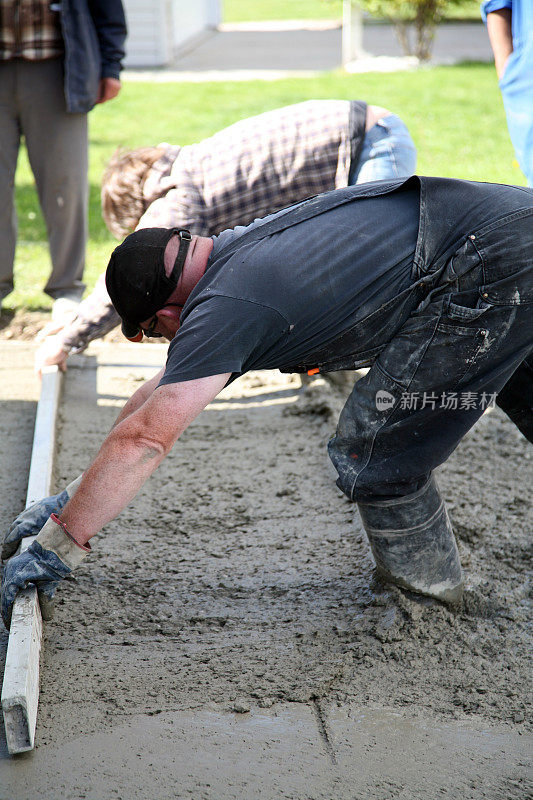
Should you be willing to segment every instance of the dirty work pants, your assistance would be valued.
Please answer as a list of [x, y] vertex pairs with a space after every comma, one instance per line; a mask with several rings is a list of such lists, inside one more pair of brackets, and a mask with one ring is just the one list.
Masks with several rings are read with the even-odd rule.
[[[14, 201], [14, 179], [21, 136], [24, 135], [27, 150], [47, 228], [52, 264], [52, 271], [44, 291], [54, 298], [64, 296], [81, 299], [84, 287], [82, 281], [87, 233], [88, 195], [88, 159], [87, 114], [67, 114], [64, 95], [62, 59], [55, 59], [32, 62], [16, 59], [0, 63], [0, 300], [13, 289], [13, 264], [17, 231], [17, 222]], [[31, 191], [30, 187], [22, 187], [21, 192]]]
[[393, 498], [411, 494], [425, 485], [433, 469], [444, 462], [497, 394], [501, 393], [504, 407], [524, 431], [531, 428], [532, 397], [522, 396], [524, 385], [532, 391], [531, 373], [533, 350], [533, 208], [511, 212], [471, 233], [439, 272], [429, 293], [385, 347], [366, 376], [357, 382], [340, 415], [336, 434], [329, 444], [329, 455], [339, 475], [337, 485], [353, 500]]
[[506, 412], [527, 439], [533, 443], [533, 349], [497, 396], [496, 402], [499, 407]]

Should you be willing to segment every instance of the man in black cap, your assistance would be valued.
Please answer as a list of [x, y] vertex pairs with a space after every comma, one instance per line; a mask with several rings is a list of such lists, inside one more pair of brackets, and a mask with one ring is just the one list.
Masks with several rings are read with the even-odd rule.
[[338, 485], [358, 506], [380, 572], [401, 586], [454, 604], [461, 598], [463, 582], [455, 539], [433, 474], [495, 397], [528, 438], [533, 439], [533, 367], [532, 282], [533, 192], [523, 188], [431, 178], [414, 178], [347, 188], [324, 194], [212, 239], [175, 229], [146, 229], [132, 234], [114, 251], [107, 272], [107, 287], [130, 340], [156, 334], [171, 340], [165, 369], [131, 396], [80, 485], [25, 512], [13, 523], [3, 548], [8, 557], [22, 536], [44, 526], [29, 550], [7, 562], [2, 590], [2, 614], [7, 624], [15, 595], [26, 583], [36, 583], [42, 594], [52, 596], [57, 584], [88, 552], [87, 541], [129, 502], [190, 423], [229, 381], [249, 370], [274, 368], [311, 373], [370, 366], [368, 374], [353, 387], [328, 450], [339, 476]]

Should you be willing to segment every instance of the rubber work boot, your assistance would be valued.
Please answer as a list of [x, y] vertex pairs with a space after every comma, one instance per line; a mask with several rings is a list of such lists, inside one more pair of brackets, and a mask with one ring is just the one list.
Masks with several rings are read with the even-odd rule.
[[431, 477], [427, 484], [415, 493], [394, 499], [358, 502], [358, 506], [379, 573], [392, 582], [411, 591], [432, 597], [451, 604], [460, 603], [463, 591], [463, 580], [457, 545], [444, 503], [435, 479]]

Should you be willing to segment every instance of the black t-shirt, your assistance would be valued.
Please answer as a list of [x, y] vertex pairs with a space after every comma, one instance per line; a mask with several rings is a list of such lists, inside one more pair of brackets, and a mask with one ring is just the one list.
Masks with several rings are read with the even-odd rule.
[[[333, 353], [345, 333], [410, 287], [419, 220], [419, 189], [412, 182], [393, 193], [375, 197], [359, 197], [252, 243], [245, 242], [228, 256], [224, 252], [226, 246], [245, 233], [291, 211], [285, 210], [245, 227], [226, 231], [214, 239], [214, 247], [205, 273], [189, 297], [182, 313], [181, 326], [169, 347], [166, 369], [160, 384], [169, 384], [229, 372], [235, 377], [251, 369], [287, 368], [298, 363], [315, 364], [314, 355], [329, 344]], [[385, 327], [382, 332], [383, 342], [388, 341], [393, 332]]]

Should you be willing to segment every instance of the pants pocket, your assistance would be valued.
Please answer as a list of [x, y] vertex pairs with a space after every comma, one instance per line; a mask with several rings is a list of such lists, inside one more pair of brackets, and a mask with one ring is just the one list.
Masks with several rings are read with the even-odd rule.
[[483, 283], [481, 289], [482, 297], [494, 305], [519, 305], [533, 303], [533, 283], [532, 279], [533, 267], [533, 208], [520, 209], [487, 227], [475, 235], [475, 246], [481, 256], [483, 264]]
[[455, 303], [454, 303], [450, 297], [446, 313], [448, 318], [453, 322], [472, 322], [481, 318], [492, 306], [481, 297], [478, 301], [476, 307], [470, 307]]
[[481, 299], [473, 306], [461, 305], [449, 296], [442, 301], [436, 301], [427, 308], [424, 317], [412, 316], [377, 359], [382, 371], [402, 387], [404, 391], [419, 392], [452, 390], [462, 382], [471, 371], [478, 353], [484, 346], [488, 331], [481, 326], [483, 316], [491, 306]]

